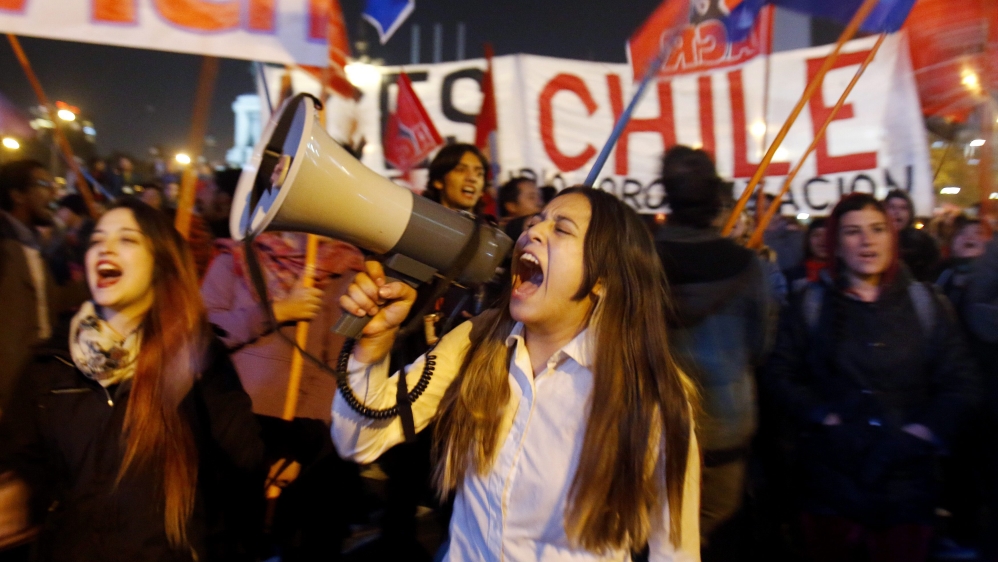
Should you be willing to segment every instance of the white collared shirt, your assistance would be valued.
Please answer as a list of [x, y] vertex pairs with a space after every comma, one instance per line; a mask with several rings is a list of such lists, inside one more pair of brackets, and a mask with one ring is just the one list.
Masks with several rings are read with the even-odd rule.
[[[564, 514], [583, 443], [593, 379], [590, 369], [593, 344], [586, 329], [550, 358], [543, 371], [533, 378], [531, 363], [522, 335], [523, 327], [518, 322], [507, 339], [507, 345], [516, 347], [509, 368], [510, 397], [498, 435], [502, 445], [490, 470], [485, 476], [470, 472], [457, 492], [450, 527], [450, 544], [446, 561], [482, 560], [527, 561], [621, 561], [629, 559], [628, 552], [612, 552], [602, 556], [570, 546], [564, 527]], [[340, 455], [364, 463], [373, 462], [385, 451], [404, 440], [400, 419], [377, 421], [358, 416], [338, 394], [333, 403], [332, 438]], [[684, 493], [682, 547], [678, 552], [668, 540], [667, 507], [650, 538], [651, 561], [699, 561], [699, 454], [693, 442]], [[437, 359], [434, 374], [424, 394], [411, 405], [416, 429], [421, 432], [433, 419], [442, 396], [457, 374], [469, 346], [470, 322], [466, 322], [444, 337], [433, 352]], [[378, 365], [365, 366], [351, 359], [349, 382], [360, 401], [372, 408], [387, 408], [395, 404], [397, 378], [388, 376], [388, 358]], [[423, 369], [423, 356], [406, 369], [408, 387], [413, 388]]]

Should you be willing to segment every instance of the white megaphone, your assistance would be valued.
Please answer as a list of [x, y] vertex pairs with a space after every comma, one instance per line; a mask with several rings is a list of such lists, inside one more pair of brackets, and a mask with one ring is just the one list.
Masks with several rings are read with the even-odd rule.
[[[476, 222], [467, 216], [448, 209], [386, 179], [362, 164], [324, 132], [318, 120], [318, 100], [306, 95], [298, 95], [286, 101], [271, 120], [240, 177], [230, 215], [231, 236], [237, 241], [269, 230], [307, 232], [338, 239], [387, 257], [384, 265], [391, 275], [414, 285], [428, 281], [438, 272], [449, 274], [455, 281], [466, 284], [481, 283], [490, 280], [512, 246], [512, 240], [497, 228]], [[357, 337], [370, 318], [345, 314], [334, 330], [348, 337]]]

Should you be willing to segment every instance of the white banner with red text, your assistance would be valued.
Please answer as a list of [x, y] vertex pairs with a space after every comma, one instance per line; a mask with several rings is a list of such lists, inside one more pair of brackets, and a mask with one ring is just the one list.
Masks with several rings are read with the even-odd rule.
[[[831, 48], [820, 47], [773, 54], [767, 64], [764, 56], [737, 67], [651, 84], [595, 185], [611, 191], [645, 214], [667, 210], [664, 190], [658, 180], [661, 156], [666, 148], [677, 143], [701, 147], [715, 155], [719, 174], [734, 181], [736, 197], [744, 188], [762, 156]], [[919, 215], [931, 214], [934, 201], [927, 143], [905, 37], [898, 33], [887, 40], [791, 186], [783, 211], [825, 215], [842, 195], [860, 190], [882, 196], [891, 188], [910, 191]], [[635, 88], [629, 66], [513, 54], [494, 58], [499, 134], [500, 182], [516, 175], [535, 176], [540, 183], [562, 187], [582, 182]], [[443, 138], [472, 143], [482, 96], [480, 86], [485, 60], [405, 66], [414, 88]], [[380, 142], [396, 91], [394, 83], [400, 67], [371, 67], [358, 85], [364, 94], [358, 103], [334, 99], [326, 116], [332, 134], [339, 140], [365, 138], [364, 163], [391, 178], [401, 175], [386, 164]], [[802, 155], [876, 40], [872, 37], [849, 42], [818, 93], [809, 102], [778, 151], [765, 183], [766, 192], [777, 192], [792, 165]], [[296, 91], [317, 91], [318, 85], [307, 73], [295, 72], [291, 78]], [[267, 77], [271, 92], [277, 92], [284, 69], [268, 68]], [[426, 172], [406, 178], [415, 189], [423, 188]]]
[[327, 35], [329, 0], [0, 0], [0, 32], [36, 37], [271, 62], [325, 66], [328, 58]]

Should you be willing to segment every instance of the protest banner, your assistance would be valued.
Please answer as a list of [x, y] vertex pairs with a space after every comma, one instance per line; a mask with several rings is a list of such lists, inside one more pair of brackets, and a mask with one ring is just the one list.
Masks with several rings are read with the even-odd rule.
[[327, 31], [330, 0], [173, 0], [0, 0], [0, 31], [17, 35], [232, 58], [325, 67], [328, 58]]
[[[614, 192], [642, 213], [665, 212], [667, 203], [657, 177], [664, 148], [677, 143], [702, 147], [715, 155], [720, 174], [735, 181], [735, 195], [740, 194], [764, 153], [763, 138], [767, 124], [771, 131], [784, 121], [811, 77], [821, 65], [831, 47], [818, 47], [772, 54], [768, 115], [763, 112], [765, 61], [760, 57], [742, 66], [657, 82], [640, 105], [595, 186]], [[888, 37], [792, 186], [784, 211], [825, 215], [842, 195], [857, 190], [883, 194], [895, 186], [911, 192], [918, 214], [930, 214], [935, 201], [926, 138], [905, 35], [893, 34]], [[495, 93], [500, 127], [498, 137], [502, 171], [499, 182], [523, 173], [560, 187], [581, 183], [633, 87], [631, 66], [512, 54], [494, 58]], [[474, 142], [476, 117], [482, 102], [481, 84], [486, 61], [481, 59], [458, 62], [404, 67], [441, 136], [463, 142]], [[767, 176], [766, 190], [777, 192], [792, 163], [806, 150], [824, 119], [877, 40], [873, 37], [851, 41], [789, 134]], [[380, 144], [400, 67], [379, 67], [382, 78], [359, 86], [364, 95], [357, 103], [358, 128], [368, 142], [363, 161], [374, 170], [394, 178], [401, 174], [386, 164]], [[309, 91], [311, 77], [297, 72], [292, 78], [297, 91]], [[272, 69], [266, 74], [272, 90], [277, 89], [284, 69]], [[414, 188], [422, 189], [425, 176], [413, 175]]]

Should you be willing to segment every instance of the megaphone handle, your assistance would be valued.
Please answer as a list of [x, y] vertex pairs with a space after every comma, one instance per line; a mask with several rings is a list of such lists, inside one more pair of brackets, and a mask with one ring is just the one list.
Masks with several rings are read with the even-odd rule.
[[[349, 339], [356, 339], [360, 337], [363, 330], [373, 317], [369, 315], [359, 316], [343, 311], [342, 315], [333, 328], [333, 332]], [[402, 281], [416, 288], [419, 284], [415, 280], [409, 279], [403, 275], [396, 277], [386, 275], [386, 283]]]

